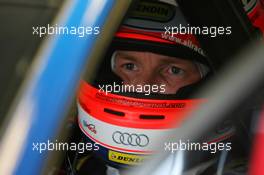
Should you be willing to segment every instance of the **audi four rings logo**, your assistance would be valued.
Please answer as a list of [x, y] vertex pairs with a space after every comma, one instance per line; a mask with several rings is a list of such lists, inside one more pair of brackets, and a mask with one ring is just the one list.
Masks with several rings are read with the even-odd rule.
[[138, 134], [132, 133], [132, 134], [124, 132], [125, 133], [123, 133], [119, 131], [115, 131], [112, 135], [112, 138], [115, 143], [120, 144], [133, 146], [137, 146], [144, 147], [148, 145], [149, 143], [149, 137], [144, 134]]

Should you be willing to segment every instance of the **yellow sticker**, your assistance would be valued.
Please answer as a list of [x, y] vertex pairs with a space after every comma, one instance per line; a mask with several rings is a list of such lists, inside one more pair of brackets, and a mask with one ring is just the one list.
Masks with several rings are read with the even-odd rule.
[[131, 165], [135, 165], [139, 164], [144, 160], [144, 156], [142, 156], [130, 154], [121, 153], [109, 150], [111, 151], [108, 152], [108, 156], [109, 160], [113, 161], [114, 162], [125, 164]]

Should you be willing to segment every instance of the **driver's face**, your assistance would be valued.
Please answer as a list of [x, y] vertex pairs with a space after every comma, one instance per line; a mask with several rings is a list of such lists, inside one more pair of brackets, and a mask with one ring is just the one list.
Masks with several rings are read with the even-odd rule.
[[165, 94], [172, 94], [176, 93], [179, 88], [186, 86], [196, 82], [200, 80], [201, 78], [200, 74], [195, 64], [191, 61], [162, 55], [149, 52], [127, 51], [117, 51], [115, 56], [114, 65], [113, 71], [123, 80], [124, 84], [135, 85], [147, 85], [145, 84], [154, 85], [165, 85]]

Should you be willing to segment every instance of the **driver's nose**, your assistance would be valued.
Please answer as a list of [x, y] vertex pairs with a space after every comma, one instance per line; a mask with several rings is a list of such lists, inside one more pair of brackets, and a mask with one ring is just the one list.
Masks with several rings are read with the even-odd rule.
[[130, 84], [137, 85], [142, 85], [140, 86], [149, 85], [156, 85], [160, 86], [160, 85], [164, 84], [161, 80], [160, 75], [157, 73], [153, 71], [151, 72], [146, 72], [135, 78], [130, 83]]

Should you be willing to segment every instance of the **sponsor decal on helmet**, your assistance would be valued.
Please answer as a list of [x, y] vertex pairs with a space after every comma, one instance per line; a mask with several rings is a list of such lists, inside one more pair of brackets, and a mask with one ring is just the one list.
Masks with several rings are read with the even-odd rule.
[[166, 4], [161, 2], [149, 1], [142, 1], [136, 5], [129, 15], [133, 18], [144, 19], [156, 21], [161, 22], [166, 22], [170, 20], [174, 15], [175, 14], [175, 10], [172, 5]]
[[105, 95], [104, 93], [96, 93], [95, 97], [98, 99], [109, 102], [119, 104], [130, 106], [142, 107], [153, 108], [184, 108], [186, 107], [186, 103], [184, 102], [175, 102], [177, 103], [171, 102], [162, 102], [158, 103], [157, 101], [153, 102], [146, 102], [135, 100], [123, 98], [117, 98]]
[[142, 156], [130, 154], [121, 153], [110, 150], [109, 149], [108, 156], [109, 160], [114, 162], [130, 165], [136, 165], [142, 163], [144, 160], [145, 159], [144, 156]]
[[125, 145], [135, 146], [144, 147], [148, 145], [149, 143], [149, 137], [147, 135], [143, 134], [127, 133], [125, 132], [123, 133], [119, 131], [115, 131], [112, 135], [112, 138], [115, 143]]
[[87, 130], [89, 130], [95, 134], [97, 133], [95, 126], [96, 125], [90, 124], [88, 124], [88, 122], [84, 120], [83, 121], [83, 125], [89, 129]]

